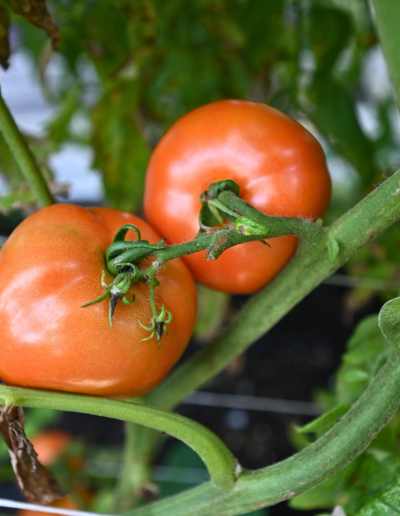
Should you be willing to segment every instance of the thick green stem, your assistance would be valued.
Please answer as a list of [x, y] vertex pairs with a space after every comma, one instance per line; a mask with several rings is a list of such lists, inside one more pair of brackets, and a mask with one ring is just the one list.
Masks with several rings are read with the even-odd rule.
[[[170, 375], [163, 384], [153, 391], [145, 398], [147, 403], [167, 409], [172, 409], [192, 391], [197, 389], [227, 366], [234, 358], [244, 352], [246, 348], [269, 330], [302, 299], [343, 264], [359, 249], [381, 232], [400, 219], [400, 171], [398, 171], [333, 225], [325, 229], [325, 237], [312, 245], [308, 245], [301, 241], [296, 255], [280, 274], [262, 291], [251, 299], [230, 326], [214, 339], [212, 343]], [[337, 254], [334, 258], [328, 248], [334, 242], [337, 247]]]
[[254, 471], [244, 471], [236, 483], [234, 488], [229, 491], [218, 491], [211, 484], [206, 484], [182, 494], [131, 512], [132, 516], [218, 516], [229, 516], [251, 511], [263, 507], [276, 504], [293, 497], [319, 484], [343, 468], [362, 452], [388, 422], [400, 405], [400, 358], [397, 352], [393, 351], [385, 365], [368, 389], [343, 418], [328, 432], [316, 442], [291, 458], [269, 467]]
[[0, 93], [0, 131], [9, 147], [22, 173], [29, 185], [36, 199], [41, 207], [47, 207], [55, 202], [37, 164], [23, 137], [17, 127]]
[[234, 484], [237, 465], [236, 460], [220, 439], [208, 429], [197, 423], [181, 416], [142, 405], [128, 402], [111, 400], [104, 398], [26, 389], [4, 386], [0, 386], [0, 399], [4, 400], [5, 405], [13, 404], [17, 406], [47, 408], [66, 411], [79, 412], [118, 419], [146, 426], [166, 433], [184, 442], [189, 446], [201, 457], [208, 469], [213, 483], [217, 486], [227, 488]]
[[397, 0], [372, 0], [372, 4], [374, 8], [376, 23], [381, 44], [392, 83], [397, 99], [398, 106], [400, 106], [400, 33], [399, 29], [400, 9], [400, 2]]

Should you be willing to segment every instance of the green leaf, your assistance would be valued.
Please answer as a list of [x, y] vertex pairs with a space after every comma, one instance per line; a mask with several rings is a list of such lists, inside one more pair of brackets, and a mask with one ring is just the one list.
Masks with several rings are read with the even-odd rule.
[[347, 371], [343, 374], [343, 378], [345, 381], [352, 382], [357, 382], [367, 380], [369, 379], [369, 374], [365, 371], [358, 369], [354, 369]]
[[316, 60], [318, 70], [326, 72], [333, 67], [341, 51], [345, 48], [352, 33], [352, 24], [348, 14], [344, 11], [330, 7], [315, 6], [312, 10], [309, 34], [313, 52]]
[[[88, 7], [87, 17], [85, 26], [82, 27], [86, 42], [86, 48], [98, 71], [102, 78], [105, 79], [116, 73], [129, 59], [129, 45], [127, 31], [125, 12], [117, 6], [115, 1], [109, 0], [105, 0], [100, 2], [92, 2]], [[78, 33], [73, 36], [73, 38], [82, 38], [82, 35]]]
[[54, 142], [59, 143], [71, 138], [69, 127], [70, 122], [79, 105], [79, 88], [75, 86], [68, 91], [56, 115], [50, 122], [47, 127], [50, 137]]
[[53, 19], [48, 11], [44, 0], [6, 0], [6, 1], [15, 13], [22, 16], [32, 24], [46, 31], [52, 43], [54, 49], [59, 39], [59, 31]]
[[139, 129], [136, 116], [136, 107], [135, 82], [128, 81], [117, 85], [106, 93], [94, 110], [92, 117], [94, 128], [92, 143], [95, 150], [95, 158], [93, 166], [102, 171], [107, 198], [111, 206], [122, 210], [133, 211], [140, 209], [144, 186], [144, 177], [150, 155], [149, 149]]
[[10, 50], [8, 34], [10, 22], [8, 11], [4, 5], [0, 4], [0, 63], [3, 68], [6, 69], [8, 68], [8, 61], [10, 54]]
[[393, 516], [400, 515], [400, 475], [398, 475], [392, 482], [384, 492], [374, 498], [357, 513], [357, 516]]
[[364, 186], [368, 185], [375, 176], [376, 172], [373, 160], [374, 152], [372, 144], [364, 134], [360, 126], [355, 113], [354, 100], [345, 88], [327, 74], [317, 73], [313, 81], [307, 88], [308, 99], [301, 102], [302, 107], [309, 117], [334, 147], [351, 163], [361, 176]]
[[351, 404], [360, 396], [385, 362], [391, 347], [380, 331], [378, 325], [378, 316], [375, 314], [367, 317], [361, 321], [350, 338], [347, 344], [348, 351], [343, 356], [342, 364], [336, 373], [335, 390], [336, 402], [343, 404]]
[[6, 196], [0, 197], [0, 211], [3, 213], [7, 213], [13, 209], [21, 207], [21, 205], [28, 205], [36, 203], [36, 198], [30, 190], [22, 190], [16, 191]]
[[336, 423], [349, 409], [351, 405], [340, 405], [336, 407], [325, 413], [311, 422], [303, 426], [296, 429], [298, 433], [310, 433], [312, 432], [318, 434], [318, 437], [324, 434], [333, 427]]

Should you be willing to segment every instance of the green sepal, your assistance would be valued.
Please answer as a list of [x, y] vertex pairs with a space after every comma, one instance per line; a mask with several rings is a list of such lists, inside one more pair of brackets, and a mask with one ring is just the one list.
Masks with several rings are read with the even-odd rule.
[[202, 192], [200, 199], [202, 206], [200, 210], [199, 219], [200, 228], [198, 236], [205, 233], [219, 224], [225, 227], [225, 220], [228, 220], [234, 223], [238, 215], [223, 204], [217, 198], [220, 193], [224, 191], [230, 191], [238, 196], [240, 191], [238, 184], [229, 179], [212, 183], [211, 183], [207, 191]]
[[116, 275], [119, 273], [118, 268], [125, 264], [138, 265], [142, 262], [141, 261], [149, 257], [156, 255], [156, 251], [162, 249], [165, 243], [166, 239], [162, 239], [161, 241], [155, 244], [151, 244], [145, 240], [140, 240], [132, 242], [119, 241], [115, 242], [109, 246], [106, 252], [106, 261], [108, 270], [111, 274]]
[[129, 230], [133, 230], [137, 235], [137, 241], [141, 241], [141, 233], [139, 229], [135, 226], [132, 224], [125, 224], [119, 228], [113, 239], [113, 243], [117, 242], [124, 241], [126, 235]]
[[238, 184], [234, 181], [230, 179], [218, 181], [210, 184], [207, 191], [207, 195], [211, 198], [217, 198], [220, 193], [224, 191], [230, 191], [239, 196], [240, 192], [240, 188]]

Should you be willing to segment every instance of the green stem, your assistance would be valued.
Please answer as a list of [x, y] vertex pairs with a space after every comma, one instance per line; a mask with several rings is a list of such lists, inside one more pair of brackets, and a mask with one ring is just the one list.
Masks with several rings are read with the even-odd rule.
[[[262, 291], [251, 299], [229, 327], [219, 335], [205, 348], [177, 369], [157, 388], [145, 397], [147, 403], [168, 410], [172, 409], [192, 391], [197, 389], [221, 371], [235, 358], [242, 353], [255, 341], [268, 331], [302, 299], [343, 264], [359, 249], [391, 225], [400, 219], [400, 170], [332, 225], [324, 229], [325, 237], [311, 245], [301, 241], [296, 255], [278, 276]], [[338, 244], [338, 254], [334, 259], [329, 255], [328, 244], [334, 241]]]
[[129, 513], [135, 516], [198, 516], [227, 516], [245, 513], [289, 499], [316, 486], [343, 468], [362, 452], [391, 418], [400, 405], [400, 358], [397, 352], [393, 351], [386, 364], [364, 394], [330, 431], [313, 444], [290, 458], [277, 464], [255, 471], [244, 471], [237, 481], [234, 490], [218, 491], [209, 483], [184, 493]]
[[155, 319], [157, 319], [158, 315], [158, 311], [155, 299], [155, 287], [153, 281], [155, 280], [151, 279], [148, 283], [149, 293], [149, 299], [152, 311], [153, 317]]
[[24, 177], [28, 183], [36, 199], [41, 207], [47, 207], [55, 202], [37, 164], [26, 142], [20, 132], [0, 93], [0, 131], [9, 147]]
[[297, 236], [306, 241], [319, 241], [325, 236], [322, 228], [311, 221], [299, 218], [270, 216], [261, 212], [233, 193], [229, 191], [224, 191], [217, 197], [221, 202], [230, 209], [238, 212], [242, 215], [268, 228], [269, 229], [268, 238], [278, 237], [285, 235], [292, 235]]
[[125, 430], [124, 458], [121, 472], [114, 497], [114, 506], [112, 510], [122, 514], [138, 504], [140, 500], [148, 498], [147, 493], [156, 487], [152, 482], [151, 467], [154, 449], [156, 447], [157, 433], [153, 430], [146, 427], [131, 423], [125, 423]]
[[400, 2], [397, 0], [372, 0], [375, 13], [375, 18], [381, 45], [397, 100], [398, 107], [400, 107], [400, 40], [399, 22], [400, 16]]
[[113, 418], [143, 425], [166, 433], [184, 442], [189, 446], [201, 457], [209, 471], [213, 484], [219, 487], [229, 488], [234, 484], [237, 465], [236, 460], [220, 439], [208, 429], [197, 423], [181, 416], [139, 404], [96, 397], [18, 388], [6, 386], [0, 386], [0, 399], [4, 400], [5, 405], [13, 404], [19, 406], [38, 408], [48, 408], [58, 410], [78, 412]]

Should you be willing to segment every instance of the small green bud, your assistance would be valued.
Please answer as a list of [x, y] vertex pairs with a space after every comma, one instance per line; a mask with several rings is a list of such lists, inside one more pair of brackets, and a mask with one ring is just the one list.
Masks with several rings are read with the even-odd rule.
[[266, 227], [246, 217], [240, 216], [236, 220], [234, 224], [234, 228], [237, 233], [244, 235], [253, 235], [266, 236], [269, 234], [270, 230]]

